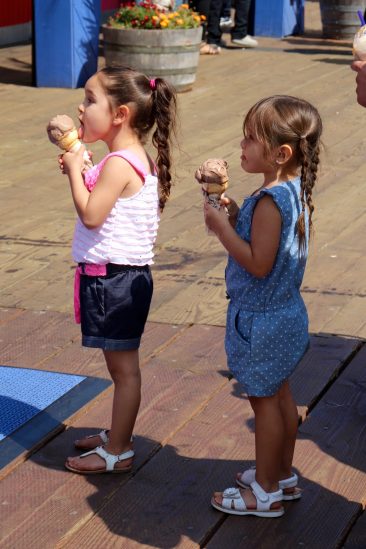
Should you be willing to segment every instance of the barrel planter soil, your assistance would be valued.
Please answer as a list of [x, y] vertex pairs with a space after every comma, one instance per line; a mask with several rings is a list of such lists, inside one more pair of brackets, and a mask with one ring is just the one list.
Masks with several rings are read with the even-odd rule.
[[183, 29], [125, 29], [110, 27], [103, 24], [104, 57], [107, 66], [118, 64], [127, 65], [145, 74], [151, 78], [162, 77], [172, 83], [179, 92], [191, 90], [195, 80], [199, 57], [199, 51], [202, 35], [202, 27]]
[[324, 38], [339, 39], [353, 39], [355, 33], [360, 27], [360, 21], [357, 14], [358, 10], [359, 10], [363, 13], [366, 8], [366, 0], [320, 0], [321, 19]]

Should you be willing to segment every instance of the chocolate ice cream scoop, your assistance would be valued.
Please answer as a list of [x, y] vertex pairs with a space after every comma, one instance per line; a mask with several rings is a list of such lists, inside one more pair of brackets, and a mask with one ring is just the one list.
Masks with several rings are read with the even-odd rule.
[[210, 204], [217, 208], [220, 208], [220, 198], [228, 186], [228, 176], [227, 171], [228, 165], [226, 161], [222, 159], [208, 159], [196, 170], [195, 175], [196, 180], [202, 185], [202, 189]]
[[[65, 151], [69, 151], [76, 152], [82, 144], [79, 139], [77, 130], [71, 117], [67, 115], [58, 115], [51, 119], [47, 126], [47, 133], [50, 141]], [[87, 152], [85, 150], [84, 157], [84, 161], [85, 169], [89, 169], [93, 164]]]

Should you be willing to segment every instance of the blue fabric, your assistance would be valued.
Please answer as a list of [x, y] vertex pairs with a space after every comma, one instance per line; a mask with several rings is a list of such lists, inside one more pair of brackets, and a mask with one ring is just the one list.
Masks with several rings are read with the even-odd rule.
[[[296, 227], [296, 222], [301, 211], [300, 192], [300, 177], [268, 189], [264, 189], [257, 195], [246, 198], [239, 212], [235, 231], [246, 241], [250, 242], [252, 217], [258, 201], [266, 194], [270, 195], [280, 212], [282, 220], [281, 236], [278, 253], [272, 270], [265, 278], [256, 278], [239, 265], [233, 258], [229, 257], [226, 273], [226, 282], [230, 303], [228, 308], [225, 345], [229, 368], [235, 377], [242, 385], [249, 396], [270, 396], [276, 393], [285, 380], [290, 376], [307, 349], [309, 342], [307, 312], [300, 293], [300, 289], [305, 269], [308, 246], [308, 237], [305, 251], [300, 257]], [[306, 213], [306, 226], [308, 230], [308, 219]]]

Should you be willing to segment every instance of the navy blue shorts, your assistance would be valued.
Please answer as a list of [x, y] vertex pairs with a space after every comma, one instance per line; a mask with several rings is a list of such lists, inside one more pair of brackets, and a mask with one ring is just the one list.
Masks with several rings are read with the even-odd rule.
[[90, 276], [81, 274], [80, 287], [80, 297], [82, 345], [86, 347], [100, 348], [104, 350], [133, 350], [138, 349], [149, 311], [153, 290], [153, 281], [149, 266], [128, 266], [107, 264], [107, 276]]

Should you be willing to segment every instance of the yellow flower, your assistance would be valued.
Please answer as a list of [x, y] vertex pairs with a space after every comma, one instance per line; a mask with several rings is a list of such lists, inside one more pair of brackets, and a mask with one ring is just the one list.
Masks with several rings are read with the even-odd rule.
[[179, 6], [183, 9], [188, 9], [189, 8], [188, 4], [181, 4], [181, 6]]
[[159, 17], [155, 15], [153, 17], [152, 15], [152, 20], [159, 21]]
[[196, 15], [193, 17], [195, 21], [200, 22], [201, 21], [201, 17], [198, 15]]
[[202, 21], [205, 21], [206, 20], [206, 16], [202, 15], [200, 17]]
[[167, 20], [168, 18], [166, 14], [164, 13], [159, 13], [159, 16], [161, 20]]
[[180, 19], [176, 19], [177, 26], [178, 25], [183, 25], [184, 23], [183, 19], [179, 18]]
[[161, 19], [160, 26], [163, 28], [167, 27], [169, 23], [168, 22], [166, 19], [163, 19], [162, 21]]

